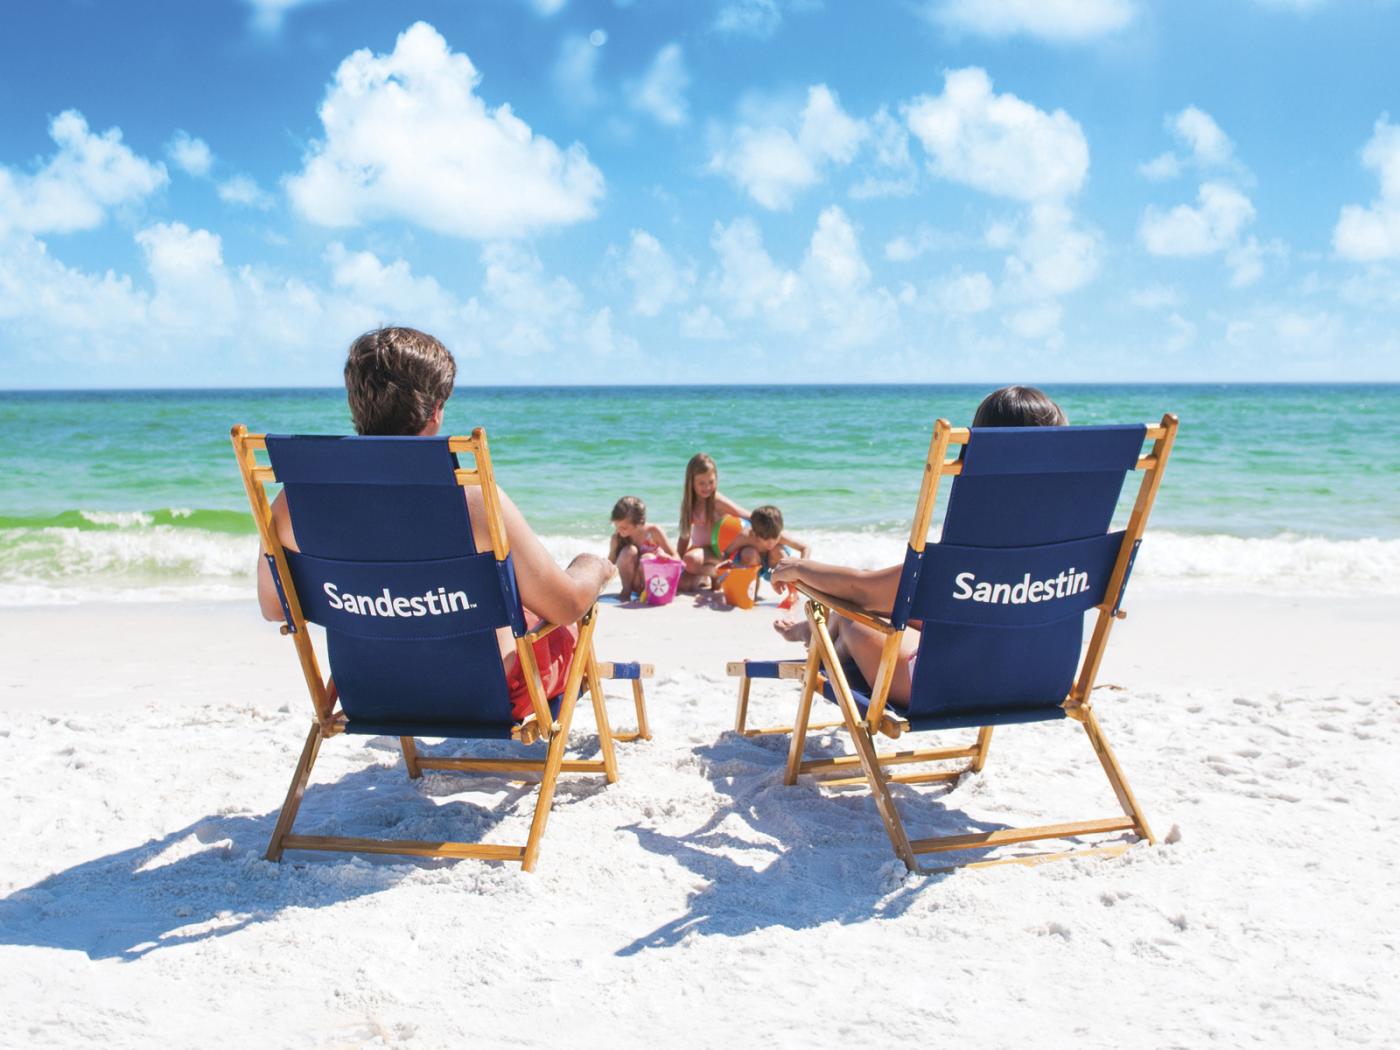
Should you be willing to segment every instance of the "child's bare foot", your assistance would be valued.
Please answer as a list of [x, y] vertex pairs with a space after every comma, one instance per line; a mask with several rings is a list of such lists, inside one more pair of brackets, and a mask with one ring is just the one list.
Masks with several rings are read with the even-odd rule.
[[810, 624], [806, 619], [780, 618], [773, 622], [774, 629], [784, 638], [789, 641], [806, 643], [810, 641], [811, 629]]

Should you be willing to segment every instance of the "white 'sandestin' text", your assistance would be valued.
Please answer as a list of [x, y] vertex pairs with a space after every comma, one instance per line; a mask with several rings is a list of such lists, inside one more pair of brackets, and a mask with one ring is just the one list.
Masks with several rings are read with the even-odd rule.
[[972, 572], [960, 572], [954, 579], [955, 587], [952, 596], [955, 600], [971, 600], [979, 603], [1016, 605], [1054, 600], [1081, 593], [1089, 588], [1088, 572], [1078, 572], [1072, 567], [1055, 576], [1040, 580], [1032, 580], [1029, 572], [1017, 583], [978, 581]]
[[464, 591], [448, 591], [442, 587], [409, 597], [392, 595], [387, 586], [379, 595], [340, 594], [338, 585], [327, 581], [322, 587], [331, 607], [350, 614], [389, 617], [417, 617], [442, 615], [475, 608]]

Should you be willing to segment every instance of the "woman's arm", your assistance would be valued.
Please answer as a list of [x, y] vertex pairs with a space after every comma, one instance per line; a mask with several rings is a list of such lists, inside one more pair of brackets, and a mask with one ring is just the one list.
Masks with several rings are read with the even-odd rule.
[[[266, 557], [267, 552], [260, 544], [257, 567], [257, 592], [260, 611], [266, 620], [273, 621], [284, 621], [284, 612], [278, 595], [271, 568]], [[273, 527], [284, 549], [295, 551], [299, 550], [293, 533], [284, 495], [279, 493], [271, 506]]]
[[647, 531], [648, 541], [656, 545], [668, 555], [672, 557], [678, 557], [677, 551], [672, 546], [663, 530], [654, 525], [647, 525]]
[[897, 565], [877, 570], [864, 570], [825, 564], [803, 559], [785, 558], [774, 567], [772, 578], [775, 583], [803, 583], [869, 611], [883, 613], [892, 609], [897, 592], [902, 566]]

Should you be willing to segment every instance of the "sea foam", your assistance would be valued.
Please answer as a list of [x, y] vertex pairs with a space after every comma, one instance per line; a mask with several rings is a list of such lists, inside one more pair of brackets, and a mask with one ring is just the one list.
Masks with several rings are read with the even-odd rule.
[[[0, 529], [0, 605], [66, 604], [87, 601], [251, 600], [258, 547], [257, 536], [160, 523], [170, 513], [107, 512], [84, 514], [85, 520], [107, 526], [99, 529], [58, 526]], [[1339, 540], [1291, 534], [1255, 538], [1149, 531], [1136, 563], [1133, 584], [1219, 591], [1243, 591], [1288, 594], [1400, 594], [1400, 539]], [[802, 533], [816, 559], [863, 568], [878, 568], [900, 563], [908, 537], [888, 530], [817, 530]], [[563, 566], [579, 553], [607, 554], [607, 542], [600, 536], [581, 537], [554, 534], [541, 537], [548, 552]]]

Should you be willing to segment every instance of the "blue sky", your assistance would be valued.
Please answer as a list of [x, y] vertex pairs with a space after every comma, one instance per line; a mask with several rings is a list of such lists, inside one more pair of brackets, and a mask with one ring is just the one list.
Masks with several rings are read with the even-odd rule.
[[360, 0], [53, 0], [8, 11], [0, 54], [0, 387], [334, 385], [348, 340], [379, 323], [409, 323], [437, 333], [457, 353], [465, 381], [485, 383], [1324, 380], [1400, 380], [1400, 5], [1394, 0], [686, 0], [483, 0], [385, 4]]

